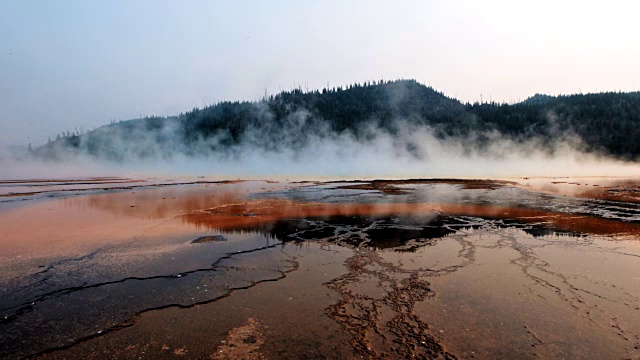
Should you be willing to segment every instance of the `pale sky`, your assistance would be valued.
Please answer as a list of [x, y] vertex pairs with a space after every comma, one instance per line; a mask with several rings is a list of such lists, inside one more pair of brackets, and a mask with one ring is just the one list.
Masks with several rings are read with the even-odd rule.
[[311, 89], [379, 79], [414, 78], [463, 101], [489, 100], [515, 102], [537, 93], [555, 94], [615, 90], [632, 91], [640, 88], [640, 1], [478, 1], [300, 1], [128, 1], [61, 1], [1, 0], [0, 11], [0, 145], [41, 144], [63, 130], [88, 129], [120, 120], [147, 115], [171, 115], [220, 100], [254, 100], [265, 94], [300, 86]]

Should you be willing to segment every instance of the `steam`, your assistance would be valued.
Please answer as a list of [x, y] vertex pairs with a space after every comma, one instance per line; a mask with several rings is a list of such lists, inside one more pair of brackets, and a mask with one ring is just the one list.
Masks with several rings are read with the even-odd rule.
[[[413, 126], [403, 122], [396, 136], [374, 128], [369, 129], [370, 137], [360, 141], [351, 133], [334, 134], [320, 133], [310, 135], [302, 146], [295, 145], [298, 139], [289, 139], [286, 134], [268, 150], [260, 144], [262, 133], [250, 132], [246, 142], [221, 152], [211, 150], [221, 146], [217, 139], [201, 140], [199, 155], [190, 156], [180, 151], [182, 146], [178, 141], [169, 143], [169, 151], [174, 155], [144, 158], [128, 153], [129, 147], [120, 147], [124, 161], [112, 163], [75, 152], [68, 152], [61, 160], [52, 161], [30, 158], [2, 160], [2, 178], [44, 178], [51, 177], [155, 174], [204, 175], [225, 178], [255, 178], [282, 177], [322, 179], [411, 178], [453, 177], [494, 178], [521, 176], [640, 176], [638, 164], [619, 161], [606, 157], [580, 151], [580, 139], [573, 137], [561, 138], [549, 145], [538, 139], [516, 142], [497, 133], [484, 134], [489, 139], [483, 147], [476, 145], [477, 137], [439, 139], [432, 128]], [[145, 138], [138, 146], [163, 154], [167, 154], [167, 143], [160, 144]], [[171, 134], [166, 129], [163, 134]]]
[[[220, 131], [212, 136], [197, 137], [188, 143], [184, 141], [185, 135], [178, 118], [165, 119], [152, 129], [142, 121], [131, 122], [125, 127], [118, 124], [102, 127], [91, 133], [92, 139], [80, 135], [78, 148], [54, 147], [57, 160], [47, 160], [24, 153], [0, 156], [0, 177], [4, 179], [98, 176], [189, 175], [199, 175], [223, 178], [297, 178], [312, 179], [433, 178], [438, 177], [493, 178], [547, 176], [640, 176], [640, 168], [636, 163], [621, 161], [597, 153], [581, 151], [586, 147], [578, 136], [568, 132], [552, 140], [536, 137], [523, 140], [515, 140], [494, 131], [465, 136], [447, 137], [438, 136], [437, 129], [424, 125], [418, 125], [409, 118], [377, 119], [358, 129], [358, 136], [350, 131], [337, 132], [330, 129], [326, 121], [314, 118], [312, 110], [304, 109], [293, 111], [279, 124], [275, 126], [274, 116], [265, 103], [250, 104], [252, 113], [260, 121], [245, 131], [241, 141], [229, 144], [229, 132]], [[100, 145], [96, 156], [87, 155], [90, 147]], [[396, 98], [402, 94], [391, 95], [391, 103], [399, 103]], [[549, 114], [549, 123], [554, 124], [554, 114]], [[380, 126], [381, 121], [386, 121], [386, 127]]]

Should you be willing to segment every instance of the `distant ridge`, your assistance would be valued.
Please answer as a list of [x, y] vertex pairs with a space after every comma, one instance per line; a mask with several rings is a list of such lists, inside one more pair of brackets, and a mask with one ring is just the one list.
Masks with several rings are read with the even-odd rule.
[[358, 141], [367, 141], [380, 132], [395, 136], [408, 126], [429, 128], [440, 139], [473, 137], [476, 141], [473, 146], [481, 148], [491, 137], [484, 135], [498, 133], [517, 142], [537, 138], [543, 145], [562, 137], [575, 136], [582, 140], [582, 152], [597, 152], [625, 160], [636, 160], [640, 155], [640, 92], [611, 92], [595, 94], [552, 96], [537, 94], [517, 104], [482, 103], [464, 104], [414, 80], [397, 80], [371, 82], [304, 92], [300, 89], [282, 92], [255, 102], [221, 102], [201, 109], [197, 108], [173, 117], [148, 117], [123, 121], [104, 126], [83, 134], [66, 132], [31, 152], [37, 157], [59, 158], [70, 152], [116, 161], [132, 157], [141, 158], [169, 158], [177, 154], [192, 156], [205, 156], [210, 153], [228, 153], [237, 150], [238, 146], [252, 145], [265, 151], [296, 150], [303, 149], [311, 137], [322, 138], [348, 134]]

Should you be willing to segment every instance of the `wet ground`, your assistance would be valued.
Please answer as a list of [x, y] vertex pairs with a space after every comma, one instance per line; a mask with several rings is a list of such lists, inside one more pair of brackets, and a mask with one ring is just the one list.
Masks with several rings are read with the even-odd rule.
[[211, 179], [137, 179], [99, 178], [0, 182], [0, 358], [118, 358], [273, 359], [292, 358], [640, 358], [640, 230], [639, 179], [608, 178], [475, 180], [433, 179], [323, 182], [223, 181]]

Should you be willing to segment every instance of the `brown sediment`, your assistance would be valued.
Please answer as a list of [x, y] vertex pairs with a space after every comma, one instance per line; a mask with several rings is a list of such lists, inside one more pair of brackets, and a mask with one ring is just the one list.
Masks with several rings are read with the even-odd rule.
[[216, 242], [227, 241], [227, 238], [222, 235], [214, 235], [212, 236], [205, 236], [197, 237], [199, 238], [193, 240], [192, 243], [205, 243]]
[[[367, 190], [374, 190], [393, 195], [403, 195], [411, 192], [412, 188], [402, 188], [397, 186], [408, 185], [443, 184], [462, 186], [465, 189], [479, 189], [492, 190], [507, 186], [514, 186], [538, 192], [571, 196], [581, 198], [585, 198], [623, 202], [640, 203], [640, 179], [636, 178], [582, 178], [577, 181], [552, 181], [553, 179], [536, 179], [544, 185], [532, 187], [513, 181], [485, 179], [416, 179], [394, 180], [380, 180], [364, 181], [360, 180], [348, 181], [337, 181], [314, 184], [324, 184], [357, 183], [336, 187], [340, 189]], [[570, 190], [558, 187], [572, 185]], [[546, 184], [558, 186], [552, 187], [544, 186], [546, 180]]]
[[602, 188], [598, 190], [594, 190], [585, 192], [583, 196], [597, 199], [613, 201], [629, 202], [636, 203], [640, 203], [640, 185], [620, 185], [622, 186], [608, 187]]
[[[234, 186], [225, 186], [220, 188], [213, 187], [177, 188], [167, 187], [163, 189], [145, 189], [141, 191], [97, 194], [79, 198], [71, 198], [64, 201], [72, 207], [89, 207], [107, 211], [116, 214], [141, 218], [160, 219], [180, 214], [195, 212], [200, 210], [229, 204], [240, 203], [245, 195], [242, 188]], [[236, 183], [225, 183], [225, 185], [232, 185]], [[130, 205], [137, 205], [132, 209]]]
[[[136, 237], [143, 231], [151, 236], [174, 236], [207, 229], [218, 231], [251, 230], [268, 231], [276, 221], [284, 219], [324, 218], [334, 216], [360, 216], [369, 217], [399, 215], [425, 215], [448, 214], [499, 219], [513, 219], [523, 223], [541, 224], [547, 227], [587, 234], [608, 235], [624, 234], [639, 236], [640, 224], [586, 215], [579, 215], [526, 208], [486, 205], [456, 204], [396, 203], [333, 203], [303, 202], [280, 199], [245, 199], [248, 191], [256, 191], [256, 183], [245, 183], [234, 185], [239, 181], [226, 181], [183, 187], [162, 187], [154, 186], [133, 192], [122, 191], [75, 197], [39, 204], [0, 214], [0, 225], [4, 235], [0, 240], [0, 246], [3, 250], [3, 257], [65, 253], [75, 254], [102, 244], [124, 242]], [[152, 231], [145, 229], [152, 225], [149, 220], [171, 221], [171, 226], [154, 227]], [[114, 218], [105, 215], [104, 211], [116, 217], [120, 225], [113, 227]], [[272, 186], [279, 189], [286, 187], [286, 182]], [[225, 186], [206, 186], [214, 184], [228, 184]]]
[[[256, 183], [242, 183], [226, 182], [193, 186], [144, 187], [133, 191], [112, 191], [89, 195], [55, 199], [43, 202], [38, 202], [0, 213], [0, 225], [3, 235], [0, 239], [0, 258], [16, 260], [16, 256], [33, 257], [80, 254], [105, 244], [117, 244], [129, 241], [134, 238], [140, 239], [148, 237], [163, 238], [193, 234], [192, 239], [202, 235], [193, 225], [175, 218], [175, 216], [225, 204], [236, 203], [247, 193], [243, 190], [255, 188]], [[158, 227], [161, 221], [164, 225]]]
[[607, 186], [594, 185], [590, 188], [575, 192], [570, 196], [581, 198], [585, 198], [619, 202], [636, 203], [640, 203], [640, 185], [630, 184], [629, 185]]
[[593, 178], [580, 178], [575, 181], [555, 181], [552, 179], [524, 179], [529, 181], [524, 184], [516, 184], [517, 187], [530, 191], [550, 194], [609, 201], [633, 203], [640, 203], [640, 178], [617, 178], [595, 177]]
[[[326, 309], [326, 314], [340, 324], [352, 337], [351, 346], [361, 353], [373, 358], [393, 358], [456, 359], [429, 332], [429, 325], [414, 312], [414, 307], [417, 302], [435, 296], [435, 292], [431, 290], [429, 282], [420, 278], [418, 272], [406, 270], [383, 260], [377, 252], [358, 252], [344, 263], [350, 272], [324, 284], [329, 288], [339, 293], [343, 299]], [[379, 293], [375, 294], [357, 289], [360, 283], [369, 277], [369, 288], [379, 288]]]
[[349, 203], [345, 204], [321, 203], [306, 203], [277, 199], [262, 200], [225, 205], [195, 213], [191, 213], [181, 216], [184, 220], [195, 225], [217, 230], [247, 230], [259, 228], [281, 219], [327, 218], [333, 216], [369, 216], [410, 215], [446, 214], [499, 219], [516, 219], [525, 223], [540, 223], [562, 230], [601, 235], [614, 235], [618, 234], [635, 235], [640, 234], [640, 224], [613, 220], [596, 217], [525, 208], [484, 205], [408, 203], [368, 204]]
[[246, 324], [230, 330], [226, 338], [222, 343], [210, 357], [213, 360], [233, 360], [237, 359], [254, 360], [262, 360], [267, 358], [259, 351], [265, 340], [265, 339], [257, 321], [252, 318], [248, 318]]
[[467, 179], [408, 179], [404, 180], [386, 180], [360, 181], [348, 181], [351, 182], [363, 182], [360, 184], [339, 186], [338, 189], [371, 190], [376, 190], [388, 194], [397, 194], [399, 195], [408, 193], [411, 189], [405, 189], [397, 187], [397, 185], [414, 185], [437, 184], [459, 185], [466, 189], [482, 189], [491, 190], [505, 186], [516, 185], [515, 182], [499, 180]]

